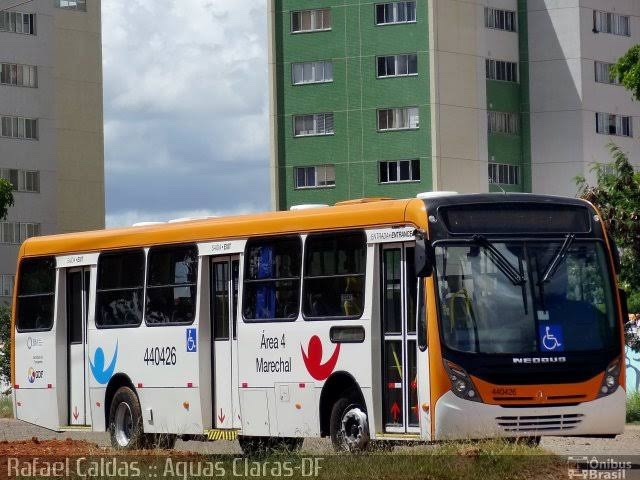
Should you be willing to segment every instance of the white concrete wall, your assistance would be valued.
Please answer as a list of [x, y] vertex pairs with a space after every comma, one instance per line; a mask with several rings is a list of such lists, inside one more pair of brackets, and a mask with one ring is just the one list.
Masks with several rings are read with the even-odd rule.
[[[595, 111], [636, 116], [640, 115], [640, 103], [632, 101], [630, 94], [623, 87], [595, 83], [594, 60], [614, 62], [633, 45], [640, 42], [640, 3], [630, 0], [533, 0], [528, 2], [528, 12], [532, 124], [533, 192], [573, 196], [576, 192], [574, 177], [584, 175], [592, 181], [591, 168], [593, 162], [606, 162], [610, 157], [605, 145], [613, 138], [595, 133]], [[615, 12], [631, 16], [631, 38], [603, 33], [593, 33], [593, 9]], [[633, 161], [640, 166], [640, 150], [637, 145], [640, 134], [640, 121], [634, 117], [634, 139], [616, 137], [612, 139], [629, 152]]]
[[[8, 221], [33, 222], [40, 223], [42, 235], [74, 230], [104, 227], [104, 182], [101, 49], [100, 0], [88, 0], [88, 12], [66, 11], [54, 8], [54, 1], [29, 2], [11, 9], [23, 13], [36, 13], [36, 35], [26, 35], [0, 31], [0, 62], [34, 65], [38, 67], [38, 87], [34, 88], [0, 85], [0, 113], [38, 119], [38, 141], [0, 138], [0, 168], [35, 170], [40, 171], [40, 193], [14, 193], [15, 206], [9, 210]], [[0, 274], [14, 274], [19, 246], [0, 245]]]

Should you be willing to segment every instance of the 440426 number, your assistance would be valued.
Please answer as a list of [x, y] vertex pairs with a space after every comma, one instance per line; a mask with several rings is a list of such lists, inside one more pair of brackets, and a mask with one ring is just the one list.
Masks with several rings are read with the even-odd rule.
[[176, 346], [170, 347], [157, 347], [146, 347], [144, 355], [144, 362], [148, 365], [153, 365], [157, 366], [162, 365], [176, 365]]

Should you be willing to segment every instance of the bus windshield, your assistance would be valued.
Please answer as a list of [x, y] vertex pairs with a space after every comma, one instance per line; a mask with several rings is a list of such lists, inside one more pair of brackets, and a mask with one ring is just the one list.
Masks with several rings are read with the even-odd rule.
[[460, 352], [493, 354], [510, 354], [599, 351], [615, 347], [617, 335], [612, 294], [605, 253], [602, 244], [594, 241], [580, 241], [568, 239], [553, 241], [475, 241], [462, 244], [458, 242], [439, 243], [436, 248], [436, 268], [442, 337], [446, 347]]

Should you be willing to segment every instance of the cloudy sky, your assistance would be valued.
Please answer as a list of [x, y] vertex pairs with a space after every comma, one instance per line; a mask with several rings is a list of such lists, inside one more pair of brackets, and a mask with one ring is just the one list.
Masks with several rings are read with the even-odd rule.
[[106, 194], [107, 198], [107, 226], [129, 225], [133, 222], [265, 210], [269, 208], [269, 162], [266, 0], [103, 0], [103, 34]]

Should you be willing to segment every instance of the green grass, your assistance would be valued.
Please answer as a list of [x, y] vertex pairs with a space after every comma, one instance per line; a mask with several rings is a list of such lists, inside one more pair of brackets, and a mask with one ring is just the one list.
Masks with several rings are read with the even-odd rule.
[[0, 397], [0, 418], [13, 418], [13, 403], [11, 395], [4, 395], [3, 393]]
[[[217, 475], [221, 478], [253, 477], [280, 478], [285, 474], [280, 468], [291, 468], [289, 476], [293, 478], [315, 478], [331, 480], [423, 479], [464, 480], [478, 477], [484, 480], [558, 478], [567, 478], [567, 466], [566, 461], [540, 448], [498, 440], [475, 442], [449, 442], [432, 446], [418, 446], [409, 450], [397, 449], [393, 452], [381, 452], [362, 454], [307, 454], [304, 450], [299, 453], [273, 453], [255, 457], [239, 458], [229, 455], [202, 456], [195, 454], [191, 457], [180, 456], [167, 459], [171, 454], [141, 458], [142, 478], [154, 479], [153, 474], [162, 472], [169, 477], [182, 478], [186, 471], [191, 479], [203, 479], [211, 476], [211, 472], [199, 470], [209, 462], [218, 466]], [[315, 476], [311, 471], [316, 462], [320, 469]]]
[[640, 392], [632, 392], [627, 396], [626, 407], [626, 419], [627, 423], [640, 423]]

